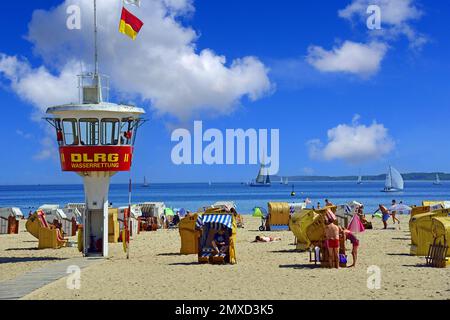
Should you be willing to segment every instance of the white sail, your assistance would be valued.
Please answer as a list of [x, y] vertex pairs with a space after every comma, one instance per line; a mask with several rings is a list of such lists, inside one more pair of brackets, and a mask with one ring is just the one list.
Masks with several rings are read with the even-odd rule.
[[360, 174], [357, 181], [358, 184], [361, 184], [362, 182], [362, 177]]
[[404, 182], [403, 178], [399, 172], [394, 168], [393, 167], [389, 167], [389, 168], [386, 180], [386, 188], [391, 189], [399, 190], [403, 190], [404, 188]]
[[440, 178], [438, 174], [436, 174], [436, 183], [439, 184], [440, 184]]
[[289, 182], [288, 181], [288, 179], [286, 176], [284, 183], [286, 186]]
[[389, 167], [386, 177], [385, 185], [385, 189], [388, 190], [392, 189], [392, 183], [391, 168]]

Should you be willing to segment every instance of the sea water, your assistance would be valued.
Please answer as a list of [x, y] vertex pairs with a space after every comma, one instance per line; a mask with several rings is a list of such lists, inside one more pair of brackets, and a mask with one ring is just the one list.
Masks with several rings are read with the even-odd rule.
[[[296, 182], [285, 185], [275, 182], [269, 187], [252, 187], [238, 183], [213, 183], [210, 187], [209, 183], [191, 183], [151, 184], [148, 188], [137, 184], [132, 186], [132, 203], [149, 202], [164, 202], [168, 207], [177, 208], [183, 208], [193, 211], [218, 201], [235, 201], [239, 213], [251, 213], [255, 206], [267, 207], [267, 203], [271, 201], [282, 202], [301, 202], [309, 198], [315, 207], [319, 201], [324, 206], [324, 200], [328, 199], [335, 204], [342, 204], [354, 200], [365, 204], [365, 212], [373, 212], [380, 203], [389, 206], [393, 199], [408, 205], [420, 205], [423, 200], [450, 200], [450, 182], [444, 182], [439, 187], [428, 181], [406, 181], [404, 192], [387, 193], [381, 192], [384, 186], [384, 181], [371, 181], [358, 185], [354, 182]], [[0, 186], [0, 207], [20, 207], [25, 215], [44, 204], [56, 204], [63, 206], [68, 203], [84, 203], [84, 193], [82, 185], [40, 185], [38, 186]], [[109, 201], [115, 206], [126, 206], [128, 202], [128, 184], [112, 184], [110, 188]], [[295, 193], [295, 197], [290, 196], [293, 189]]]

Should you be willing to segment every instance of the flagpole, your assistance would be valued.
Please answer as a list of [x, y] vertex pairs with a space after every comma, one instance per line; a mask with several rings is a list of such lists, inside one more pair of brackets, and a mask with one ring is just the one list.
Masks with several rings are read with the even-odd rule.
[[95, 64], [95, 76], [98, 76], [98, 51], [97, 34], [98, 36], [97, 27], [97, 0], [94, 0], [94, 46], [95, 54], [94, 58]]

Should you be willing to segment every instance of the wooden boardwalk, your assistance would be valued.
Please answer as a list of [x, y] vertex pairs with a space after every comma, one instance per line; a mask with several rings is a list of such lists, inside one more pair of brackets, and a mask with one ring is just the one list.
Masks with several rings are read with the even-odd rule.
[[19, 299], [31, 293], [36, 290], [45, 286], [53, 282], [69, 275], [67, 272], [69, 266], [76, 266], [82, 269], [99, 262], [106, 261], [102, 258], [75, 258], [73, 259], [68, 259], [61, 262], [54, 263], [38, 269], [33, 270], [14, 279], [0, 282], [0, 300], [14, 300]]

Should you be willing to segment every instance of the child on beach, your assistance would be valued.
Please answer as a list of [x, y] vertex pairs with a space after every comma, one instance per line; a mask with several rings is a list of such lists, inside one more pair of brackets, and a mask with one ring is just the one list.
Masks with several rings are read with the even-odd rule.
[[329, 264], [330, 268], [334, 268], [339, 269], [339, 235], [340, 231], [338, 226], [333, 223], [335, 220], [328, 218], [325, 223], [326, 225], [325, 229], [326, 247], [328, 248], [329, 260]]
[[226, 255], [226, 253], [228, 249], [228, 240], [223, 229], [221, 229], [217, 231], [217, 232], [214, 236], [214, 240], [212, 241], [212, 245], [215, 250], [217, 251], [217, 255]]
[[[398, 224], [400, 224], [400, 220], [397, 218], [396, 217], [396, 213], [398, 212], [394, 211], [391, 211], [391, 215], [393, 220], [393, 223], [394, 225], [397, 220]], [[392, 200], [392, 203], [391, 204], [393, 208], [396, 204], [396, 200]]]

